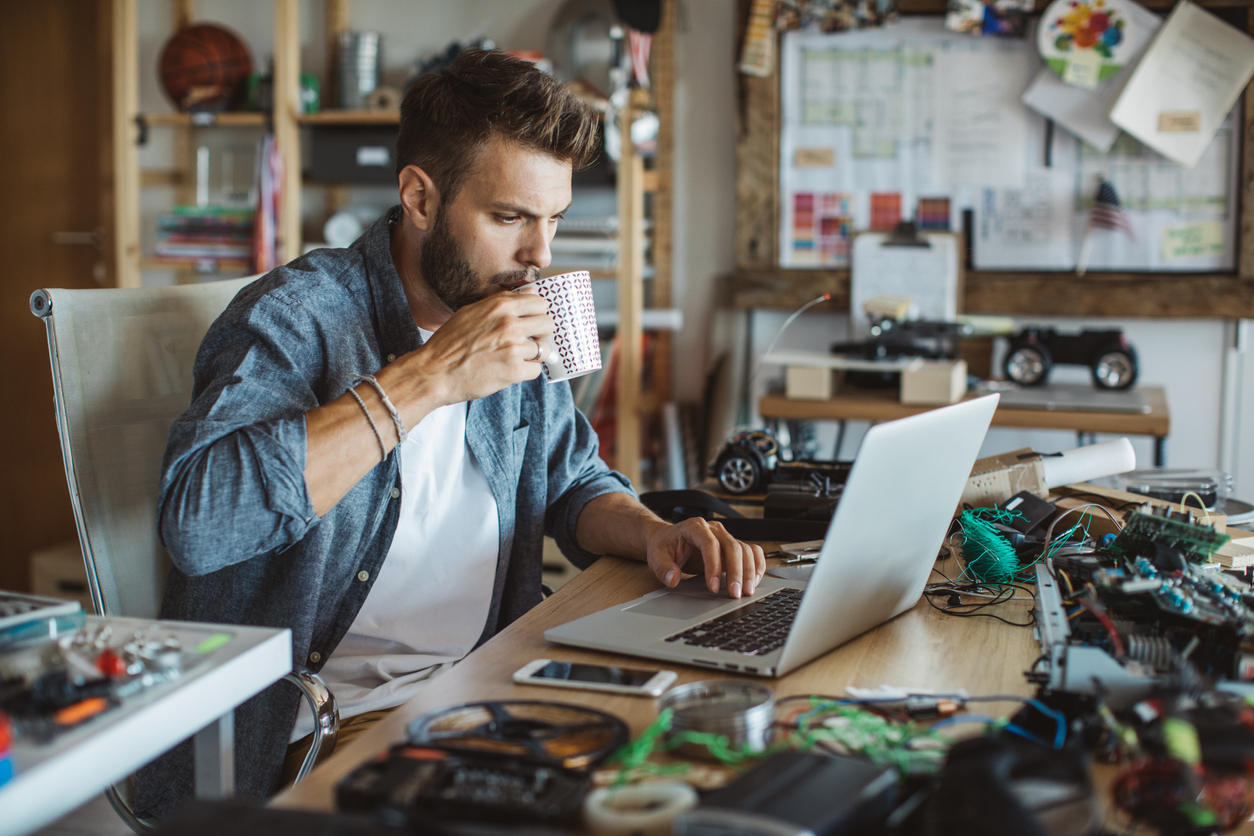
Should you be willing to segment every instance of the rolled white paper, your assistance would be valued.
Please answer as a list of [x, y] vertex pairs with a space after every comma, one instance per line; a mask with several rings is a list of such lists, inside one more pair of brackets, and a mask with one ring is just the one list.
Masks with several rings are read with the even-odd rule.
[[1100, 478], [1130, 471], [1136, 468], [1135, 453], [1128, 438], [1124, 437], [1116, 440], [1065, 451], [1059, 456], [1047, 456], [1043, 458], [1044, 478], [1047, 487], [1052, 488]]

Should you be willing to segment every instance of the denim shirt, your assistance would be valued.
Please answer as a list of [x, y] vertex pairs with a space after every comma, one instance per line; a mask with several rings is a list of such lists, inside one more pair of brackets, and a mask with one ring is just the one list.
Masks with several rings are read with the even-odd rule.
[[[158, 514], [159, 534], [173, 561], [161, 618], [291, 628], [294, 666], [319, 670], [350, 627], [379, 573], [397, 527], [401, 490], [398, 446], [321, 518], [315, 514], [305, 480], [307, 411], [343, 395], [355, 374], [371, 373], [423, 344], [390, 254], [390, 230], [401, 214], [394, 206], [349, 249], [320, 249], [277, 269], [244, 288], [208, 331], [195, 360], [192, 407], [171, 426], [162, 470]], [[465, 440], [482, 468], [497, 503], [500, 543], [493, 593], [480, 644], [540, 602], [542, 536], [548, 533], [575, 564], [586, 568], [596, 557], [578, 547], [574, 533], [580, 512], [591, 499], [609, 492], [631, 492], [631, 484], [599, 459], [596, 434], [573, 405], [569, 385], [537, 379], [469, 403]], [[237, 709], [236, 773], [237, 794], [263, 798], [274, 792], [300, 697], [294, 687], [280, 682]], [[193, 793], [191, 749], [186, 743], [141, 773], [137, 808], [158, 816]]]

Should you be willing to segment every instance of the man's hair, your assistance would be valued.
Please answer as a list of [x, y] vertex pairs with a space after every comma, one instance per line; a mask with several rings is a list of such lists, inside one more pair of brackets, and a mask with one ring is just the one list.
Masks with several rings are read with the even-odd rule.
[[566, 89], [559, 81], [528, 62], [495, 50], [465, 49], [443, 72], [421, 76], [407, 91], [402, 104], [397, 149], [397, 174], [411, 164], [423, 169], [439, 189], [443, 203], [454, 199], [474, 161], [491, 139], [499, 138], [570, 163], [575, 170], [590, 164], [599, 145], [598, 118], [595, 111]]

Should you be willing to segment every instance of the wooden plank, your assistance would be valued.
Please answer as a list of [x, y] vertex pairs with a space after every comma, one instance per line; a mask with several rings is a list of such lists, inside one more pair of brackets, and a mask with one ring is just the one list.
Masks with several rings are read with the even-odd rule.
[[[250, 261], [246, 259], [204, 259], [200, 260], [187, 258], [155, 257], [140, 259], [140, 267], [147, 269], [178, 269], [186, 271], [194, 276], [202, 275], [206, 272], [210, 273], [221, 272], [236, 272], [247, 269], [250, 265]], [[201, 271], [197, 268], [201, 264], [215, 264], [217, 270]]]
[[300, 115], [297, 120], [301, 125], [399, 125], [399, 112], [395, 111], [375, 110], [325, 110], [317, 113]]
[[169, 112], [171, 113], [144, 113], [143, 118], [150, 127], [185, 127], [196, 125], [219, 127], [264, 127], [266, 123], [266, 114], [258, 112], [232, 112], [196, 114]]
[[1254, 278], [1222, 274], [1193, 274], [1115, 273], [1089, 272], [1081, 279], [1073, 273], [1023, 273], [971, 271], [967, 273], [963, 311], [971, 313], [986, 313], [1036, 315], [1108, 316], [1159, 318], [1186, 317], [1254, 317]]
[[[1064, 429], [1081, 432], [1146, 435], [1165, 438], [1170, 432], [1170, 418], [1164, 390], [1160, 387], [1140, 387], [1152, 412], [1144, 414], [1135, 413], [1062, 411], [1039, 409], [998, 408], [992, 421], [993, 426], [1050, 429]], [[841, 391], [831, 399], [823, 401], [792, 400], [778, 395], [766, 395], [759, 400], [759, 413], [766, 418], [797, 420], [847, 420], [876, 422], [892, 420], [929, 411], [935, 407], [902, 405], [898, 400], [896, 390]]]
[[621, 116], [624, 140], [621, 160], [618, 167], [618, 202], [620, 253], [620, 275], [617, 283], [619, 322], [616, 328], [620, 346], [617, 387], [614, 466], [634, 484], [639, 484], [641, 477], [641, 458], [640, 393], [642, 374], [642, 331], [644, 244], [644, 215], [643, 162], [630, 139], [629, 127], [636, 114], [646, 104], [643, 91], [635, 90]]
[[760, 309], [794, 310], [826, 292], [831, 295], [831, 300], [815, 307], [814, 311], [848, 311], [850, 302], [849, 271], [797, 270], [786, 270], [775, 269], [738, 271], [731, 279], [732, 302], [735, 308], [749, 310]]
[[[966, 271], [962, 310], [967, 313], [1037, 316], [1113, 316], [1149, 318], [1196, 317], [1254, 317], [1254, 278], [1222, 274], [1088, 273], [1082, 278], [1068, 272], [1016, 272]], [[849, 274], [847, 270], [791, 270], [779, 269], [738, 271], [731, 279], [733, 307], [740, 309], [794, 310], [825, 291], [832, 294], [831, 310], [849, 310]]]
[[142, 188], [163, 186], [168, 187], [181, 186], [187, 181], [183, 171], [179, 169], [146, 169], [140, 171], [140, 184]]
[[[1254, 209], [1254, 116], [1254, 83], [1245, 90], [1245, 119], [1240, 172], [1237, 273], [1196, 274], [1090, 271], [1082, 280], [1070, 272], [1010, 271], [966, 271], [963, 312], [1028, 315], [1150, 317], [1254, 317]], [[733, 306], [740, 309], [770, 308], [791, 311], [823, 292], [832, 293], [835, 306], [848, 310], [848, 270], [791, 270], [778, 267], [780, 90], [778, 71], [768, 79], [738, 75], [735, 274], [732, 280]], [[898, 4], [902, 14], [944, 14], [945, 0], [904, 0]], [[1247, 31], [1254, 32], [1254, 4], [1249, 0], [1208, 0], [1199, 5], [1214, 9], [1247, 8]], [[1173, 0], [1152, 0], [1144, 5], [1164, 14], [1174, 5]], [[740, 39], [748, 16], [748, 0], [740, 0]], [[1046, 0], [1036, 0], [1037, 12], [1047, 5]]]
[[173, 31], [176, 32], [193, 24], [196, 18], [195, 11], [195, 0], [172, 0], [172, 11]]
[[[778, 171], [780, 115], [779, 72], [765, 78], [738, 74], [739, 88], [736, 131], [736, 197], [735, 263], [737, 270], [772, 271], [777, 263], [779, 195], [778, 190]], [[740, 24], [738, 41], [743, 41], [749, 10], [749, 1], [740, 0]]]
[[[678, 0], [664, 0], [659, 28], [653, 39], [651, 72], [656, 108], [659, 118], [658, 146], [654, 169], [648, 173], [652, 179], [652, 259], [656, 274], [651, 280], [649, 305], [653, 308], [670, 308], [673, 300], [673, 234], [674, 230], [673, 197], [675, 52]], [[660, 331], [655, 338], [652, 363], [652, 391], [661, 402], [672, 398], [672, 334]]]
[[[1239, 202], [1238, 250], [1237, 273], [1243, 277], [1254, 277], [1254, 201], [1254, 84], [1246, 87], [1243, 97], [1243, 134], [1241, 142]], [[1254, 32], [1254, 5], [1247, 12], [1247, 32]]]
[[113, 276], [117, 287], [139, 287], [142, 282], [139, 266], [140, 250], [140, 213], [136, 115], [139, 111], [138, 41], [136, 0], [112, 0], [112, 82], [113, 108], [112, 147], [114, 249]]
[[300, 67], [299, 0], [274, 0], [275, 37], [274, 48], [274, 110], [273, 117], [274, 133], [283, 158], [282, 199], [278, 223], [278, 263], [282, 264], [299, 256], [301, 251], [301, 146], [297, 119], [301, 112], [299, 79]]

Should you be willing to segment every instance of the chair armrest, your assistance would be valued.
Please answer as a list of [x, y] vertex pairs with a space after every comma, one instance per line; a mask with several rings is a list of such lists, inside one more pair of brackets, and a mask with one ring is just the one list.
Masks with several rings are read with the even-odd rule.
[[316, 724], [311, 746], [299, 770], [294, 783], [299, 783], [316, 766], [328, 758], [334, 750], [339, 728], [338, 705], [326, 682], [317, 674], [303, 666], [286, 675], [284, 679], [298, 687], [311, 709]]

